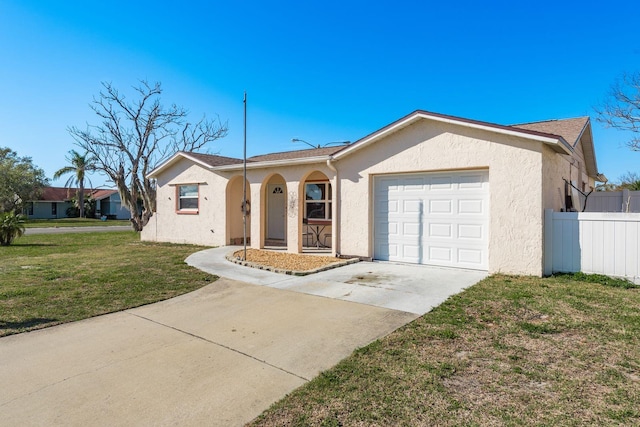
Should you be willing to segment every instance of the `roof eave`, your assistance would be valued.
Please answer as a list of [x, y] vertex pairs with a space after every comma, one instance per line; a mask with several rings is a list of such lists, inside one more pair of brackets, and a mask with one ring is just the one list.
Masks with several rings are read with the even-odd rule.
[[595, 149], [590, 122], [588, 121], [580, 135], [578, 141], [581, 141], [584, 134], [586, 133], [587, 139], [586, 143], [583, 142], [583, 150], [586, 158], [588, 154], [588, 162], [585, 166], [587, 170], [587, 174], [592, 177], [596, 180], [600, 182], [606, 182], [609, 180], [603, 175], [598, 172], [597, 162], [595, 153]]
[[573, 150], [570, 144], [563, 137], [549, 135], [548, 136], [535, 132], [518, 129], [509, 128], [505, 126], [493, 125], [481, 122], [463, 120], [449, 116], [436, 115], [422, 111], [417, 111], [354, 143], [350, 146], [337, 152], [333, 156], [336, 160], [348, 155], [370, 144], [371, 143], [408, 126], [413, 123], [423, 119], [431, 120], [461, 126], [533, 140], [539, 141], [549, 145], [557, 152], [565, 154], [570, 154]]
[[147, 174], [147, 178], [155, 178], [163, 171], [168, 167], [172, 165], [178, 161], [181, 157], [189, 160], [205, 168], [211, 168], [212, 166], [206, 163], [195, 157], [191, 156], [187, 153], [180, 150], [171, 157], [151, 171]]
[[[246, 167], [249, 169], [257, 169], [281, 166], [285, 166], [300, 165], [325, 162], [333, 157], [329, 155], [325, 155], [321, 156], [317, 156], [304, 158], [291, 159], [275, 160], [259, 162], [247, 162]], [[211, 170], [220, 171], [226, 171], [243, 170], [243, 164], [232, 164], [234, 165], [229, 165], [210, 167]]]

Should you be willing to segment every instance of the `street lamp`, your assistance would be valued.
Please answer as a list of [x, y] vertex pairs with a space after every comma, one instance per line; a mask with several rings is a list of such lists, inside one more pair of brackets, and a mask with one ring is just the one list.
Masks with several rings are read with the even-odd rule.
[[347, 145], [351, 143], [350, 141], [334, 141], [323, 144], [319, 144], [315, 145], [306, 141], [302, 139], [296, 138], [292, 138], [290, 141], [294, 143], [301, 142], [306, 144], [312, 148], [317, 149], [334, 145]]

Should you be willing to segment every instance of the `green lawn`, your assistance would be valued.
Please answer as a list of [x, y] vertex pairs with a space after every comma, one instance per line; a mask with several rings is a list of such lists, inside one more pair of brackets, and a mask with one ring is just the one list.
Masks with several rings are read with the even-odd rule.
[[132, 223], [128, 220], [111, 220], [103, 221], [99, 219], [87, 218], [62, 218], [60, 219], [35, 219], [27, 220], [24, 224], [25, 228], [57, 227], [80, 227], [103, 226], [129, 225]]
[[217, 278], [187, 265], [183, 261], [188, 255], [205, 248], [200, 246], [164, 244], [140, 242], [137, 232], [120, 232], [90, 233], [24, 236], [15, 240], [11, 246], [0, 247], [0, 336], [12, 334], [91, 317], [159, 301], [192, 291], [213, 281]]
[[534, 426], [640, 425], [640, 288], [628, 288], [628, 282], [584, 275], [543, 278], [498, 276], [490, 277], [446, 302], [436, 309], [384, 338], [356, 351], [351, 356], [275, 404], [251, 425], [257, 426], [396, 426]]

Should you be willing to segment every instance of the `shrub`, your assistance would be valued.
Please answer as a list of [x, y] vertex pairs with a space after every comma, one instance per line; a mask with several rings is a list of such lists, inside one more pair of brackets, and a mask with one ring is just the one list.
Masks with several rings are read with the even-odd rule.
[[16, 215], [14, 211], [2, 213], [0, 215], [0, 246], [7, 246], [11, 244], [15, 238], [23, 235], [25, 231], [23, 215]]

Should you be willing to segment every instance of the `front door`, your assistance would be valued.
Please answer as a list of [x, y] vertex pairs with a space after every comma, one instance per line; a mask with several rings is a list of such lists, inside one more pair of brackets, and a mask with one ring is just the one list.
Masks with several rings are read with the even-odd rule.
[[285, 220], [286, 196], [284, 184], [272, 184], [268, 186], [268, 192], [269, 192], [267, 200], [268, 209], [267, 220], [267, 239], [281, 240], [285, 240]]

